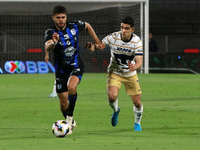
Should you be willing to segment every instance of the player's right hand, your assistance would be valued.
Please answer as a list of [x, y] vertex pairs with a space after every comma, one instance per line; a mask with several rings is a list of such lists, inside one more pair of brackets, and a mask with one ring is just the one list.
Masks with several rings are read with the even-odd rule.
[[104, 44], [100, 43], [102, 44], [95, 44], [95, 49], [102, 50], [105, 48]]
[[131, 71], [135, 71], [136, 70], [134, 66], [131, 62], [131, 61], [128, 62], [129, 70]]
[[54, 43], [57, 43], [59, 39], [59, 35], [56, 31], [54, 34], [53, 32], [52, 39]]

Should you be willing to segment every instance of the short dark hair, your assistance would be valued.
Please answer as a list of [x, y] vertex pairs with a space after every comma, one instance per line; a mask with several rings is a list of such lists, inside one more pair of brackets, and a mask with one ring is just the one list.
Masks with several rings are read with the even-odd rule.
[[133, 19], [130, 17], [125, 17], [122, 21], [122, 23], [127, 24], [128, 24], [132, 27], [134, 27], [134, 19]]
[[55, 6], [52, 12], [53, 12], [53, 15], [63, 13], [67, 14], [67, 11], [65, 7], [64, 6], [58, 5], [59, 6]]

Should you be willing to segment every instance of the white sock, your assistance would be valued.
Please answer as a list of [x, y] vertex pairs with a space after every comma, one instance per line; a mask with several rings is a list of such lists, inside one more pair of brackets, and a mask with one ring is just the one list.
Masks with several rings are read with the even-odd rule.
[[56, 80], [55, 80], [53, 88], [53, 92], [56, 92]]
[[66, 121], [71, 127], [72, 123], [73, 117], [69, 116], [66, 117]]
[[133, 110], [135, 118], [135, 123], [141, 124], [140, 123], [142, 118], [143, 110], [143, 106], [142, 104], [141, 108], [136, 108], [134, 105]]
[[110, 107], [116, 112], [117, 110], [118, 112], [118, 98], [115, 102], [111, 103], [109, 102]]

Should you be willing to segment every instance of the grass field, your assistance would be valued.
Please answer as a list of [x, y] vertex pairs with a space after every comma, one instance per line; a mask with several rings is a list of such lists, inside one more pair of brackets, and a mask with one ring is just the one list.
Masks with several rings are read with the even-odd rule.
[[121, 109], [119, 117], [119, 122], [116, 127], [112, 127], [110, 121], [112, 110], [108, 105], [105, 85], [106, 83], [106, 74], [93, 74], [85, 73], [81, 83], [78, 87], [78, 99], [74, 114], [74, 118], [77, 123], [77, 128], [75, 128], [73, 134], [63, 138], [56, 138], [52, 133], [51, 128], [53, 123], [57, 120], [63, 119], [62, 115], [59, 109], [59, 102], [58, 98], [46, 98], [52, 91], [54, 79], [54, 74], [24, 74], [0, 75], [0, 150], [52, 150], [57, 149], [62, 150], [196, 150], [200, 149], [200, 76], [192, 74], [139, 74], [139, 77], [142, 90], [142, 100], [144, 107], [144, 111], [141, 124], [142, 128], [142, 132], [133, 132], [133, 126], [134, 122], [133, 107], [131, 100], [125, 93], [124, 87], [121, 88], [119, 95], [119, 105]]

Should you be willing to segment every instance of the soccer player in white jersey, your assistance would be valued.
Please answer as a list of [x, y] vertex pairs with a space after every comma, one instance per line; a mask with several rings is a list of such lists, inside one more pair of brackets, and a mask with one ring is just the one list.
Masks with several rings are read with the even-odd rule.
[[115, 32], [107, 36], [103, 39], [101, 44], [93, 44], [90, 42], [86, 42], [85, 48], [94, 51], [94, 50], [103, 49], [107, 46], [109, 46], [111, 51], [110, 63], [108, 67], [107, 84], [107, 91], [109, 104], [114, 111], [112, 116], [111, 121], [112, 126], [116, 126], [118, 122], [118, 117], [120, 110], [118, 103], [118, 93], [122, 83], [125, 85], [126, 93], [130, 96], [133, 103], [133, 110], [135, 118], [134, 125], [134, 131], [141, 131], [141, 126], [140, 124], [143, 112], [143, 106], [141, 102], [141, 90], [136, 70], [140, 69], [142, 65], [143, 59], [143, 50], [142, 43], [140, 39], [137, 35], [133, 33], [135, 29], [134, 26], [134, 21], [131, 17], [127, 17], [122, 20], [121, 25], [121, 31]]

